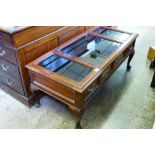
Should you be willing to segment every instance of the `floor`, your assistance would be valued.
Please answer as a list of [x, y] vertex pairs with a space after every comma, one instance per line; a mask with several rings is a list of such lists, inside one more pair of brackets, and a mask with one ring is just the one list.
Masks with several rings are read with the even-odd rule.
[[[149, 88], [150, 84], [153, 74], [153, 70], [149, 69], [150, 61], [146, 57], [149, 46], [154, 45], [155, 47], [155, 27], [120, 27], [123, 29], [131, 32], [135, 32], [140, 34], [135, 47], [136, 53], [134, 58], [132, 62], [132, 68], [130, 72], [126, 72], [126, 61], [120, 67], [105, 84], [101, 91], [93, 98], [89, 106], [83, 116], [81, 123], [82, 128], [106, 128], [110, 129], [114, 128], [118, 129], [132, 129], [149, 128], [153, 128], [155, 117], [155, 89]], [[1, 90], [0, 91], [0, 128], [63, 128], [75, 128], [75, 118], [69, 110], [62, 104], [51, 97], [47, 96], [41, 99], [42, 106], [39, 108], [33, 107], [30, 109], [26, 107], [10, 96]]]

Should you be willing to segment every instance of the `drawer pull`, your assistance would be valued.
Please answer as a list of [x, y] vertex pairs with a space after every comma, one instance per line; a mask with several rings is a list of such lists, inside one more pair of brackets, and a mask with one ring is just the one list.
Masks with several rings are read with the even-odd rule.
[[1, 46], [0, 48], [0, 56], [2, 56], [2, 57], [6, 54], [5, 50], [2, 50]]
[[10, 66], [6, 65], [3, 64], [1, 65], [3, 70], [6, 71], [8, 71], [9, 67]]
[[9, 86], [11, 86], [15, 83], [12, 81], [10, 81], [7, 77], [6, 81]]
[[88, 89], [89, 92], [92, 92], [94, 89], [96, 85], [94, 83], [91, 88]]

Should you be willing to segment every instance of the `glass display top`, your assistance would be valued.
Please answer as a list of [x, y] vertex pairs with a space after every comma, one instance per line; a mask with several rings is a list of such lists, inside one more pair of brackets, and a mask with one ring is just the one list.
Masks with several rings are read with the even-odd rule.
[[109, 29], [103, 28], [104, 27], [100, 27], [95, 30], [94, 31], [94, 32], [102, 34], [105, 36], [110, 37], [114, 39], [117, 39], [121, 41], [126, 41], [130, 36], [130, 34], [117, 31]]
[[93, 69], [83, 65], [69, 60], [65, 58], [59, 56], [55, 54], [51, 56], [39, 63], [39, 65], [51, 71], [58, 73], [67, 77], [77, 82], [79, 82], [85, 78]]
[[107, 58], [120, 47], [121, 44], [108, 40], [97, 37], [91, 36], [92, 35], [87, 35], [87, 36], [80, 39], [68, 46], [60, 50], [64, 53], [72, 56], [79, 57], [83, 59], [96, 64], [100, 64], [103, 63], [106, 58]]

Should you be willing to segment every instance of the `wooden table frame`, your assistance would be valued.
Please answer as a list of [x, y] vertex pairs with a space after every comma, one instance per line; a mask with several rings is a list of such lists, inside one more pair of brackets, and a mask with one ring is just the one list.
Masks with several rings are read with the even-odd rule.
[[[136, 39], [138, 35], [134, 33], [131, 33], [116, 29], [108, 27], [101, 27], [103, 28], [113, 30], [119, 32], [125, 33], [131, 36], [125, 41], [123, 41], [102, 35], [93, 31], [100, 27], [95, 27], [81, 34], [65, 43], [51, 51], [50, 51], [37, 59], [30, 63], [26, 67], [28, 68], [31, 79], [30, 87], [33, 93], [35, 93], [40, 90], [56, 98], [64, 103], [78, 116], [77, 127], [81, 126], [80, 125], [80, 121], [81, 115], [88, 102], [90, 101], [91, 97], [95, 95], [101, 88], [103, 84], [108, 78], [121, 64], [128, 56], [129, 58], [127, 64], [127, 70], [131, 69], [130, 63], [134, 54], [134, 47]], [[96, 64], [83, 59], [78, 57], [74, 57], [67, 54], [63, 53], [62, 49], [75, 42], [79, 39], [86, 36], [89, 35], [97, 37], [111, 41], [121, 44], [119, 48], [115, 51], [105, 60], [100, 64]], [[81, 81], [77, 82], [55, 72], [50, 71], [38, 65], [42, 61], [54, 54], [58, 55], [72, 61], [86, 66], [93, 69], [93, 71]], [[84, 95], [89, 92], [89, 94], [85, 97]]]

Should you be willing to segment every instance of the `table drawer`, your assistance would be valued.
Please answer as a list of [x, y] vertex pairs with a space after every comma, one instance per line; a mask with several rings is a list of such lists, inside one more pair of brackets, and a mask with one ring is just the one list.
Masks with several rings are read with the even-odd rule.
[[24, 94], [22, 86], [21, 80], [17, 79], [13, 77], [8, 74], [4, 73], [5, 72], [0, 71], [0, 81], [10, 87], [14, 89], [22, 94]]
[[7, 61], [0, 58], [0, 71], [5, 72], [5, 73], [10, 75], [14, 77], [15, 78], [20, 79], [20, 76], [19, 71], [17, 66], [8, 62]]
[[111, 64], [110, 66], [106, 68], [100, 76], [100, 82], [101, 84], [107, 80], [107, 79], [110, 75], [112, 71]]
[[17, 64], [16, 55], [15, 56], [15, 51], [4, 46], [5, 45], [0, 44], [0, 58], [2, 58], [7, 60], [15, 64]]
[[95, 81], [89, 85], [89, 86], [84, 92], [84, 100], [87, 100], [93, 93], [93, 91], [94, 93], [97, 87], [98, 89], [99, 83], [98, 85], [98, 80]]
[[11, 35], [8, 34], [3, 32], [0, 32], [0, 40], [7, 43], [12, 45], [13, 42], [12, 39]]
[[123, 64], [121, 63], [125, 60], [126, 56], [124, 53], [124, 52], [120, 54], [116, 59], [114, 65], [115, 63], [115, 67], [117, 67], [121, 64]]

